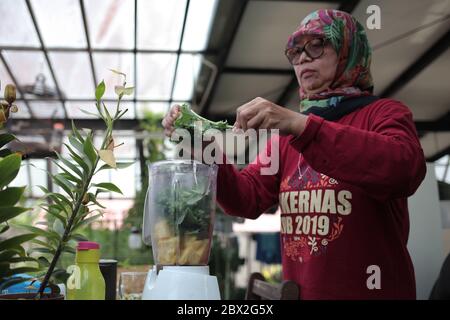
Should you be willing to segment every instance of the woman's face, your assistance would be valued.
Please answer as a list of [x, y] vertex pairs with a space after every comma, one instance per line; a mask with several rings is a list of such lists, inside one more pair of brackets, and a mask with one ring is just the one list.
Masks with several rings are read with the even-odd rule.
[[[318, 58], [314, 59], [310, 58], [303, 50], [297, 64], [294, 67], [295, 73], [298, 81], [306, 94], [320, 93], [328, 88], [332, 83], [335, 77], [338, 61], [338, 57], [335, 51], [329, 42], [325, 42], [323, 54]], [[314, 38], [310, 36], [304, 36], [298, 46], [302, 47], [309, 41]]]

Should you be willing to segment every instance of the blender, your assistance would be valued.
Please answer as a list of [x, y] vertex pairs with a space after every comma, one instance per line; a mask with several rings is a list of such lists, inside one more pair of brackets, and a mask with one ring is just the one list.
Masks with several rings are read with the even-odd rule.
[[217, 278], [210, 275], [208, 263], [211, 247], [215, 217], [217, 165], [208, 165], [192, 160], [170, 160], [155, 162], [149, 166], [149, 187], [147, 191], [144, 209], [143, 234], [143, 242], [152, 246], [155, 265], [148, 273], [142, 297], [143, 300], [220, 300], [220, 294]]

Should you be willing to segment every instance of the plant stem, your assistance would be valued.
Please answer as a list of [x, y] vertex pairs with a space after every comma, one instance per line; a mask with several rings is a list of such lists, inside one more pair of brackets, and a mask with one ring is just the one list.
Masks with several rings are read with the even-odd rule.
[[[96, 160], [89, 175], [87, 180], [84, 185], [80, 196], [77, 200], [62, 238], [60, 242], [47, 272], [42, 282], [38, 291], [37, 296], [40, 299], [48, 283], [61, 254], [64, 246], [69, 239], [69, 236], [72, 230], [72, 226], [75, 219], [81, 206], [84, 196], [87, 192], [92, 178], [94, 174], [100, 158], [97, 153]], [[107, 128], [107, 133], [102, 144], [101, 150], [104, 148], [112, 131], [114, 120], [113, 120], [110, 128]]]

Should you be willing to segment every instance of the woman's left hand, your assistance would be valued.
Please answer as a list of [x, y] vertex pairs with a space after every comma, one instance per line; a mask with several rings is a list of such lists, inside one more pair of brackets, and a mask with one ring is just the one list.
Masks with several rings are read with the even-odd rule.
[[306, 126], [307, 116], [301, 114], [275, 104], [265, 99], [259, 97], [241, 106], [237, 110], [237, 117], [234, 126], [237, 129], [241, 129], [245, 131], [249, 129], [279, 129], [281, 134], [287, 135], [289, 134], [296, 135], [300, 135]]

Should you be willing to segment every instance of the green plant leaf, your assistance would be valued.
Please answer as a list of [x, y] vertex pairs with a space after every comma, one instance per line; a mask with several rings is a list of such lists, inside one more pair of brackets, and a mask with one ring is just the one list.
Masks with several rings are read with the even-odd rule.
[[42, 246], [47, 248], [51, 250], [55, 250], [55, 249], [50, 243], [43, 241], [42, 241], [38, 239], [33, 239], [31, 242]]
[[3, 133], [5, 134], [0, 134], [0, 148], [2, 147], [8, 143], [16, 139], [17, 138], [13, 135], [8, 133]]
[[80, 108], [79, 110], [85, 114], [96, 117], [96, 118], [100, 118], [99, 114], [98, 114], [91, 112], [88, 111]]
[[12, 154], [12, 152], [8, 149], [1, 149], [0, 152], [0, 158], [3, 158], [7, 156]]
[[79, 222], [75, 227], [75, 229], [78, 229], [88, 225], [97, 220], [98, 218], [103, 216], [103, 214], [97, 214], [93, 216], [85, 219]]
[[107, 207], [105, 207], [98, 202], [94, 194], [90, 193], [88, 193], [89, 201], [90, 201], [95, 204], [101, 208], [105, 209]]
[[134, 164], [134, 162], [126, 162], [128, 163], [120, 162], [116, 162], [116, 168], [114, 168], [110, 166], [107, 164], [102, 165], [96, 172], [98, 172], [102, 170], [109, 169], [121, 169], [126, 168]]
[[70, 154], [72, 158], [85, 172], [89, 172], [89, 167], [82, 158], [78, 156], [78, 155], [69, 145], [65, 144], [64, 144], [69, 151]]
[[0, 189], [9, 184], [17, 175], [19, 171], [21, 163], [21, 157], [18, 153], [14, 153], [0, 160]]
[[4, 226], [0, 226], [0, 234], [4, 233], [5, 232], [10, 229], [9, 225], [2, 225]]
[[14, 257], [9, 260], [10, 263], [29, 262], [37, 262], [36, 259], [29, 257]]
[[55, 232], [51, 230], [46, 230], [39, 228], [27, 225], [19, 225], [18, 227], [29, 231], [38, 236], [41, 236], [48, 239], [53, 239], [57, 241], [61, 240], [60, 239], [60, 236]]
[[31, 250], [30, 248], [30, 253], [38, 252], [40, 253], [54, 255], [56, 252], [56, 250], [47, 248], [32, 248]]
[[37, 258], [39, 265], [41, 265], [46, 268], [49, 267], [50, 263], [47, 258], [46, 258], [42, 256]]
[[29, 210], [28, 208], [16, 207], [0, 207], [0, 223], [6, 222], [7, 221], [19, 215], [24, 212], [28, 211]]
[[64, 172], [58, 174], [62, 176], [66, 179], [75, 182], [76, 184], [79, 183], [81, 184], [81, 179], [77, 177], [66, 168], [59, 163], [58, 162], [57, 160], [52, 159], [50, 160]]
[[14, 206], [20, 199], [23, 193], [24, 193], [25, 187], [8, 187], [0, 192], [0, 206]]
[[71, 183], [63, 176], [61, 174], [57, 174], [52, 177], [55, 184], [56, 184], [62, 188], [73, 200], [74, 198], [73, 191], [75, 188], [75, 186]]
[[102, 80], [97, 86], [95, 92], [95, 96], [97, 101], [100, 100], [103, 96], [105, 92], [106, 87], [104, 81]]
[[83, 144], [84, 142], [84, 140], [79, 131], [75, 125], [74, 121], [72, 119], [71, 123], [72, 127], [72, 135], [77, 139], [78, 139], [79, 142]]
[[23, 234], [25, 235], [21, 235], [10, 238], [1, 242], [0, 243], [0, 251], [9, 248], [21, 245], [24, 242], [26, 242], [36, 237], [36, 235], [34, 234]]
[[96, 161], [97, 157], [97, 154], [95, 150], [93, 145], [91, 136], [89, 135], [86, 139], [83, 146], [83, 151], [86, 155], [90, 161], [92, 165], [94, 165]]
[[76, 174], [79, 178], [83, 179], [84, 178], [83, 174], [79, 168], [74, 164], [66, 159], [64, 159], [61, 155], [57, 153], [57, 155], [60, 161]]
[[80, 152], [84, 153], [83, 145], [79, 140], [72, 135], [69, 135], [68, 138], [70, 143], [74, 148]]
[[53, 226], [53, 230], [58, 233], [61, 238], [63, 238], [64, 232], [65, 232], [65, 228], [63, 224], [60, 220], [58, 220], [58, 219], [54, 221]]
[[93, 186], [104, 189], [114, 192], [118, 193], [123, 194], [122, 192], [115, 184], [107, 182], [102, 183], [94, 184], [93, 185]]
[[[76, 233], [78, 234], [74, 234], [70, 237], [76, 240], [77, 241], [88, 241], [88, 238], [81, 234], [80, 234]], [[74, 230], [78, 228], [76, 227], [75, 227]]]
[[16, 250], [12, 249], [6, 250], [2, 252], [0, 252], [0, 261], [10, 261], [10, 259], [17, 255], [19, 255], [20, 251]]

